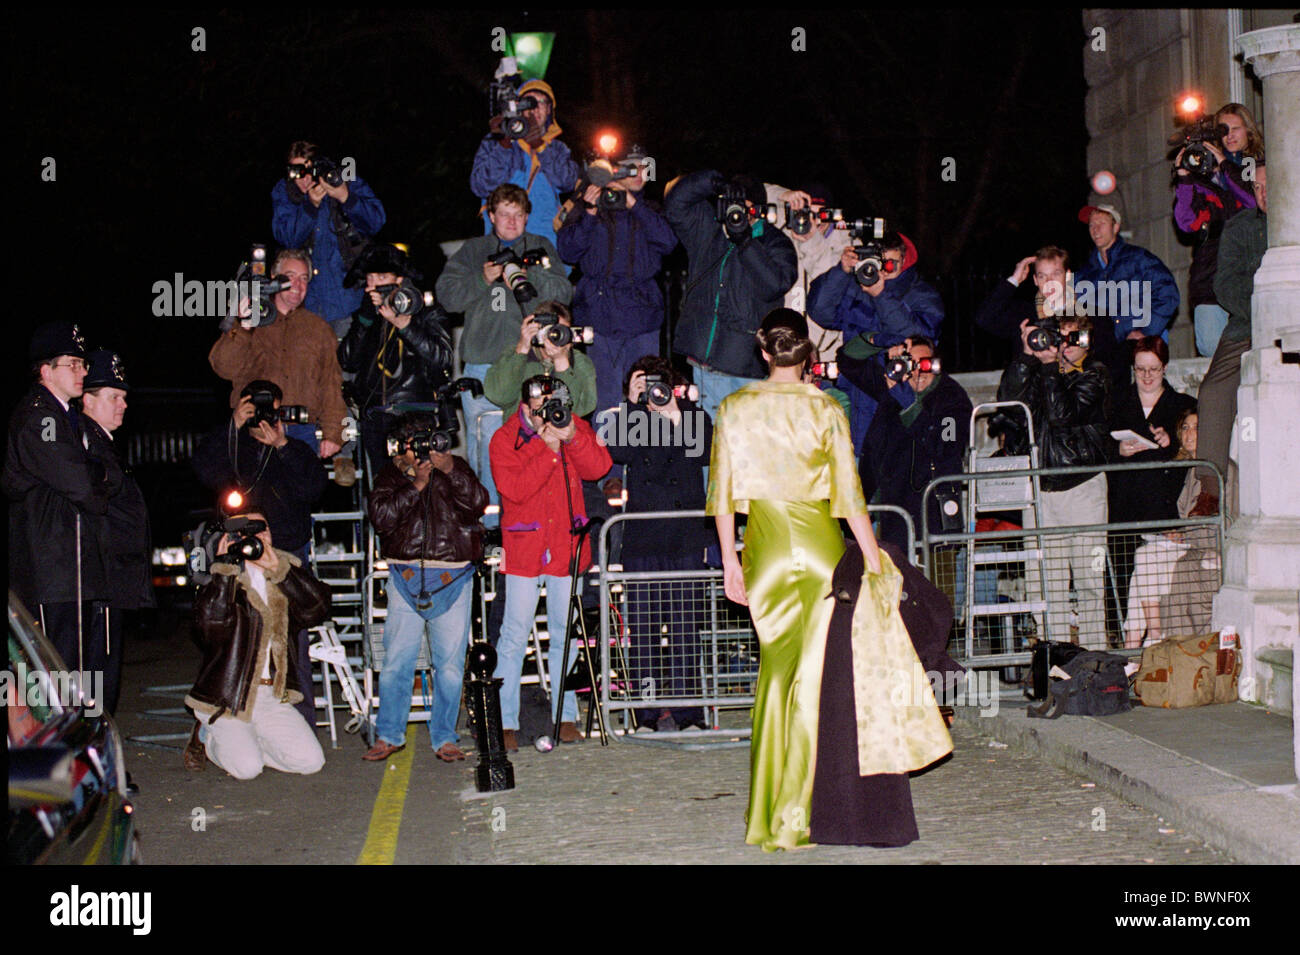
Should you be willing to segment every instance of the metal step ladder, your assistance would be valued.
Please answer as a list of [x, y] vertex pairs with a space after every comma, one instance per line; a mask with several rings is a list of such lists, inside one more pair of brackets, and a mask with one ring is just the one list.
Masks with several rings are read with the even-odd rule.
[[[1014, 616], [1027, 613], [1035, 616], [1039, 633], [1051, 638], [1062, 639], [1069, 635], [1049, 634], [1048, 624], [1044, 541], [1041, 534], [1021, 538], [1017, 550], [1006, 550], [1000, 544], [982, 545], [974, 539], [967, 540], [964, 546], [965, 595], [964, 620], [966, 661], [998, 666], [1027, 663], [1025, 651], [1005, 650], [1000, 653], [975, 656], [976, 621], [984, 619], [1000, 621], [1005, 640], [1014, 643]], [[972, 409], [966, 471], [970, 474], [986, 474], [990, 477], [966, 483], [964, 494], [968, 524], [967, 531], [974, 534], [979, 513], [1020, 511], [1022, 529], [1042, 529], [1041, 490], [1038, 474], [1000, 479], [993, 476], [999, 471], [1011, 471], [1040, 468], [1031, 409], [1021, 401], [996, 401], [978, 404]], [[1008, 408], [1023, 411], [1028, 431], [1028, 455], [998, 457], [978, 456], [977, 417]], [[1010, 564], [1024, 564], [1024, 599], [1011, 602], [979, 602], [975, 593], [976, 568]]]

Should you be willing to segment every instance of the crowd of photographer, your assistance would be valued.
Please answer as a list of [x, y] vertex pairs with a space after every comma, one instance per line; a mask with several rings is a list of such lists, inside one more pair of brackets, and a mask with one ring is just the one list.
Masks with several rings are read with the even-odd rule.
[[[516, 745], [523, 650], [545, 584], [552, 674], [560, 673], [574, 583], [593, 561], [583, 484], [598, 482], [632, 514], [703, 509], [708, 457], [688, 450], [709, 441], [720, 402], [766, 374], [754, 337], [763, 317], [784, 306], [803, 316], [817, 345], [803, 376], [842, 402], [868, 502], [899, 506], [921, 525], [923, 490], [932, 479], [961, 472], [969, 441], [970, 397], [941, 366], [942, 298], [920, 277], [915, 243], [879, 218], [848, 219], [819, 186], [799, 190], [706, 168], [668, 183], [661, 210], [644, 192], [655, 165], [640, 146], [577, 163], [560, 137], [554, 90], [503, 71], [492, 85], [493, 120], [473, 160], [469, 186], [483, 202], [485, 234], [463, 241], [427, 293], [404, 251], [378, 238], [387, 212], [365, 181], [305, 140], [290, 144], [284, 177], [272, 189], [274, 258], [257, 245], [239, 277], [254, 283], [223, 322], [208, 360], [231, 385], [231, 414], [194, 454], [193, 468], [209, 489], [242, 493], [241, 515], [202, 534], [199, 616], [206, 659], [191, 699], [201, 717], [185, 758], [196, 769], [206, 756], [243, 779], [267, 765], [300, 773], [319, 769], [319, 746], [284, 755], [306, 737], [285, 708], [314, 724], [306, 628], [329, 615], [328, 590], [305, 571], [314, 508], [326, 490], [325, 458], [341, 486], [356, 481], [346, 422], [354, 417], [372, 486], [367, 510], [389, 568], [378, 742], [365, 758], [381, 762], [404, 745], [414, 657], [428, 634], [436, 673], [430, 735], [440, 760], [463, 759], [455, 729], [469, 620], [469, 578], [483, 555], [483, 529], [501, 527], [505, 617], [498, 644], [506, 744]], [[1164, 384], [1168, 332], [1181, 298], [1169, 270], [1151, 253], [1122, 239], [1119, 202], [1099, 196], [1079, 211], [1095, 249], [1077, 274], [1056, 244], [1021, 260], [980, 306], [974, 322], [1012, 346], [997, 396], [1029, 405], [1043, 467], [1082, 466], [1183, 454], [1190, 401]], [[137, 571], [108, 573], [108, 555], [125, 562], [141, 541], [110, 544], [109, 527], [142, 526], [140, 501], [114, 454], [111, 435], [122, 415], [90, 387], [126, 390], [119, 363], [85, 381], [87, 352], [73, 325], [42, 327], [30, 351], [37, 382], [12, 420], [3, 482], [11, 501], [12, 577], [64, 654], [92, 662], [113, 643], [112, 601], [142, 603]], [[1207, 131], [1188, 132], [1176, 158], [1175, 222], [1198, 239], [1191, 284], [1199, 347], [1218, 349], [1202, 390], [1200, 448], [1224, 472], [1240, 356], [1249, 345], [1250, 277], [1265, 247], [1263, 145], [1248, 110], [1229, 103]], [[1048, 527], [1215, 512], [1222, 491], [1203, 473], [1153, 494], [1100, 474], [1043, 478], [1042, 512]], [[695, 692], [686, 661], [698, 653], [697, 596], [644, 583], [627, 590], [633, 673], [681, 695]], [[1048, 578], [1075, 594], [1077, 617], [1062, 593], [1048, 602], [1052, 632], [1105, 640], [1104, 577], [1093, 556], [1108, 544], [1104, 533], [1075, 535], [1048, 548]], [[621, 541], [625, 569], [678, 572], [719, 565], [709, 524], [685, 520], [673, 538], [631, 521]], [[683, 365], [660, 353], [666, 303], [657, 276], [680, 242], [688, 270], [670, 346]], [[1159, 632], [1161, 592], [1143, 583], [1122, 596], [1130, 634]], [[1110, 307], [1075, 307], [1107, 282], [1149, 289]], [[702, 710], [646, 708], [642, 724], [703, 725]], [[1024, 453], [1031, 435], [1007, 419], [999, 423], [1007, 453]], [[559, 741], [577, 742], [575, 700], [564, 693]], [[1111, 542], [1117, 566], [1157, 558]], [[884, 521], [881, 539], [906, 544], [903, 524]], [[1110, 436], [1125, 429], [1155, 444], [1155, 452]], [[464, 323], [455, 357], [449, 327], [458, 314]], [[132, 597], [113, 594], [113, 581], [131, 579]], [[460, 408], [466, 457], [455, 456]], [[248, 679], [226, 680], [233, 659]]]

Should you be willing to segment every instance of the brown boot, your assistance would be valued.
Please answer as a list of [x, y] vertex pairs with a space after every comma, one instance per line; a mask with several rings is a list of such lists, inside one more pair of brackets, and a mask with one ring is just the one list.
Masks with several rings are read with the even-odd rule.
[[200, 771], [204, 769], [207, 760], [205, 744], [199, 739], [200, 723], [196, 719], [192, 732], [183, 752], [183, 761], [186, 769], [192, 771]]
[[1188, 514], [1188, 517], [1213, 516], [1219, 513], [1219, 498], [1210, 492], [1201, 491]]
[[503, 729], [503, 740], [504, 746], [507, 752], [516, 753], [519, 749], [517, 739], [517, 731], [513, 729]]
[[559, 741], [562, 743], [579, 743], [583, 741], [583, 737], [578, 731], [575, 722], [561, 722], [559, 732]]

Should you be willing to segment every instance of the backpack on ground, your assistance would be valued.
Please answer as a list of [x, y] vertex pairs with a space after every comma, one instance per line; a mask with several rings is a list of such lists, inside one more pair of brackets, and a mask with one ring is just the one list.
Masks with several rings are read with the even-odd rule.
[[1238, 697], [1238, 682], [1242, 661], [1234, 646], [1221, 650], [1218, 632], [1209, 635], [1167, 639], [1144, 649], [1140, 668], [1135, 678], [1134, 691], [1144, 705], [1165, 708], [1179, 708], [1235, 701]]
[[1063, 713], [1070, 715], [1106, 716], [1130, 710], [1129, 680], [1125, 670], [1128, 661], [1120, 655], [1105, 652], [1084, 650], [1073, 656], [1062, 668], [1071, 678], [1056, 680], [1050, 685], [1048, 699], [1038, 706], [1031, 705], [1027, 708], [1029, 717], [1055, 719]]

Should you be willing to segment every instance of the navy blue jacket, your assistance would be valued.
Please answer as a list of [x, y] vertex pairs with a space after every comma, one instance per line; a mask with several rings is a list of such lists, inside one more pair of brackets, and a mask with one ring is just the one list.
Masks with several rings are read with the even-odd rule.
[[630, 336], [658, 330], [664, 322], [663, 295], [655, 278], [661, 267], [663, 257], [674, 249], [678, 241], [666, 219], [639, 196], [631, 210], [603, 210], [592, 216], [579, 206], [568, 219], [556, 237], [556, 247], [562, 259], [581, 268], [581, 278], [576, 286], [573, 304], [577, 324], [592, 326], [598, 335]]
[[[1105, 305], [1126, 303], [1126, 307], [1109, 310], [1114, 320], [1114, 336], [1117, 341], [1124, 339], [1135, 329], [1149, 335], [1163, 336], [1167, 341], [1166, 329], [1177, 313], [1181, 296], [1172, 274], [1159, 258], [1144, 248], [1128, 244], [1119, 236], [1108, 251], [1107, 263], [1103, 264], [1099, 253], [1094, 247], [1086, 265], [1075, 274], [1075, 291], [1077, 307], [1080, 312], [1089, 310], [1079, 298], [1089, 286], [1093, 310]], [[1103, 282], [1150, 282], [1150, 315], [1139, 314], [1143, 305], [1142, 296], [1136, 304], [1128, 292], [1111, 303], [1111, 294], [1099, 295], [1098, 283]]]
[[755, 336], [765, 314], [782, 305], [785, 294], [798, 278], [797, 254], [789, 238], [781, 230], [756, 223], [748, 239], [732, 244], [715, 218], [714, 199], [723, 188], [722, 176], [710, 169], [685, 176], [667, 193], [664, 214], [688, 253], [689, 279], [683, 294], [680, 318], [673, 340], [673, 350], [727, 375], [759, 378], [767, 374], [758, 351]]
[[[320, 316], [332, 325], [348, 318], [361, 304], [362, 290], [344, 288], [343, 281], [346, 271], [331, 219], [330, 207], [338, 204], [327, 196], [318, 207], [313, 207], [309, 198], [300, 192], [297, 186], [282, 178], [272, 189], [273, 214], [272, 233], [276, 241], [286, 248], [311, 248], [312, 264], [316, 274], [310, 282], [303, 307]], [[386, 222], [385, 208], [363, 179], [347, 182], [349, 196], [342, 208], [362, 236], [374, 236]]]

